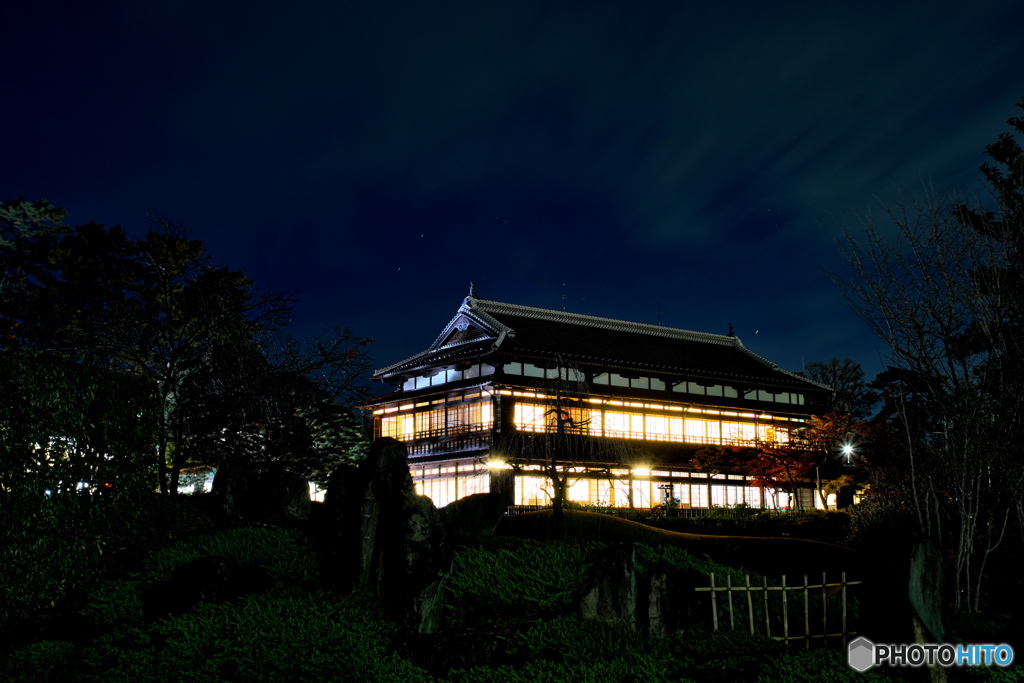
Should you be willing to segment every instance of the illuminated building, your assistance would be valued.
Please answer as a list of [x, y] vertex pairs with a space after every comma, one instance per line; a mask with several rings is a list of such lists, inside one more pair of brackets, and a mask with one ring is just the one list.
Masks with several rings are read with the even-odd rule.
[[[362, 404], [376, 437], [392, 437], [407, 444], [410, 468], [418, 490], [441, 506], [469, 494], [505, 489], [517, 505], [541, 505], [550, 502], [550, 483], [522, 446], [551, 432], [571, 433], [581, 448], [561, 465], [572, 470], [568, 499], [593, 505], [646, 508], [670, 500], [681, 507], [727, 506], [742, 503], [755, 507], [806, 507], [814, 505], [809, 487], [793, 502], [785, 493], [761, 490], [741, 474], [708, 474], [688, 464], [696, 450], [709, 446], [787, 445], [828, 394], [827, 388], [783, 369], [746, 349], [736, 335], [718, 335], [483, 300], [472, 291], [429, 349], [374, 373], [373, 379], [394, 385], [395, 391]], [[628, 458], [617, 457], [625, 443], [631, 446]]]

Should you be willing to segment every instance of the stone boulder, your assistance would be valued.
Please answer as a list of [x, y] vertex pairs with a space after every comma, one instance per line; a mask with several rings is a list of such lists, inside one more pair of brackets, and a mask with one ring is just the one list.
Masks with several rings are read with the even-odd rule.
[[696, 593], [696, 588], [708, 585], [708, 577], [695, 570], [681, 571], [660, 563], [653, 566], [640, 582], [641, 593], [646, 595], [646, 601], [641, 601], [640, 607], [643, 612], [644, 628], [650, 637], [661, 638], [674, 637], [696, 624], [707, 624], [711, 614], [709, 593]]
[[452, 544], [474, 544], [494, 534], [495, 530], [506, 514], [508, 507], [507, 497], [498, 493], [480, 493], [461, 498], [440, 509], [441, 519]]
[[311, 504], [308, 481], [301, 475], [279, 467], [270, 467], [260, 470], [227, 461], [218, 469], [213, 482], [213, 493], [219, 503], [220, 510], [228, 519], [282, 523], [306, 521], [310, 518]]
[[710, 598], [708, 593], [696, 593], [695, 588], [708, 585], [708, 577], [696, 570], [679, 570], [659, 562], [643, 572], [637, 567], [635, 549], [631, 542], [608, 546], [598, 553], [591, 567], [579, 600], [580, 612], [584, 618], [621, 624], [655, 638], [673, 638], [695, 624], [706, 624], [710, 619]]
[[609, 623], [620, 623], [632, 629], [637, 628], [637, 580], [635, 568], [635, 548], [632, 543], [609, 545], [600, 551], [592, 564], [579, 601], [581, 615], [586, 619], [595, 619]]
[[374, 442], [367, 457], [358, 467], [336, 471], [330, 478], [325, 501], [327, 567], [335, 586], [344, 593], [365, 589], [380, 597], [390, 615], [420, 633], [430, 633], [437, 629], [435, 608], [451, 568], [452, 556], [447, 544], [440, 514], [430, 499], [416, 494], [408, 468], [406, 447], [395, 439], [383, 438]]
[[945, 561], [942, 551], [934, 541], [921, 539], [913, 544], [910, 557], [909, 584], [908, 589], [910, 602], [914, 610], [916, 618], [923, 627], [918, 642], [938, 643], [945, 642], [945, 630], [943, 618], [943, 608], [945, 600]]
[[220, 513], [231, 520], [239, 520], [251, 515], [250, 511], [252, 496], [251, 491], [254, 487], [255, 474], [250, 469], [231, 462], [224, 462], [216, 471], [212, 487], [212, 493], [217, 501]]

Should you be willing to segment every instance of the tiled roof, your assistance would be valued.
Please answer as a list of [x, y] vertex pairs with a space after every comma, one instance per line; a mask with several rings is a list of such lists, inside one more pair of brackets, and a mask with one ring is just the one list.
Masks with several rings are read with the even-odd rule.
[[[597, 365], [629, 371], [688, 376], [697, 379], [750, 382], [768, 386], [805, 390], [822, 389], [821, 385], [781, 369], [775, 364], [747, 349], [737, 337], [707, 333], [518, 305], [467, 297], [458, 312], [429, 350], [374, 373], [378, 377], [413, 371], [417, 368], [492, 354], [510, 360], [516, 357], [540, 359], [562, 358], [567, 362], [583, 365]], [[488, 337], [456, 341], [467, 324], [488, 332]]]

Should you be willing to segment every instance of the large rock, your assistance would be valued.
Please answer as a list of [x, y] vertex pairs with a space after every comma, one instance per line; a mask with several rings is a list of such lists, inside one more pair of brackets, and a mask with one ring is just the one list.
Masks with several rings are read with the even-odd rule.
[[445, 581], [451, 570], [451, 554], [447, 546], [439, 512], [429, 498], [416, 494], [409, 471], [405, 446], [394, 439], [384, 438], [374, 442], [367, 457], [356, 470], [346, 469], [334, 473], [329, 482], [325, 503], [327, 521], [330, 526], [327, 551], [328, 569], [337, 587], [344, 592], [366, 589], [379, 596], [392, 617], [421, 633], [432, 633], [437, 627], [435, 608]]
[[651, 637], [660, 638], [674, 637], [696, 624], [706, 624], [710, 618], [710, 602], [709, 593], [696, 593], [695, 588], [708, 585], [708, 577], [695, 570], [681, 571], [658, 562], [650, 569], [641, 582], [642, 592], [647, 594], [646, 606], [642, 602], [640, 607], [646, 607], [646, 614], [641, 615], [646, 618], [646, 631]]
[[910, 602], [917, 618], [924, 627], [924, 642], [940, 643], [945, 641], [945, 629], [943, 621], [943, 607], [945, 599], [944, 572], [945, 560], [941, 550], [935, 542], [921, 539], [915, 542], [911, 550], [909, 584], [908, 589]]
[[251, 515], [252, 490], [255, 482], [255, 475], [250, 469], [231, 462], [225, 462], [217, 469], [212, 486], [212, 492], [218, 502], [221, 512], [230, 519], [234, 520], [243, 519]]
[[509, 504], [506, 496], [499, 493], [478, 493], [461, 498], [440, 509], [441, 519], [448, 535], [453, 543], [474, 544], [493, 534], [495, 530], [506, 514]]
[[678, 570], [659, 562], [643, 572], [637, 567], [635, 549], [632, 542], [608, 546], [599, 552], [590, 568], [579, 602], [581, 615], [585, 618], [620, 624], [656, 638], [674, 637], [696, 624], [704, 624], [710, 621], [710, 600], [707, 593], [696, 593], [695, 588], [707, 585], [708, 577], [695, 570]]
[[582, 616], [587, 619], [595, 619], [609, 623], [620, 623], [634, 630], [637, 625], [637, 581], [635, 567], [635, 549], [632, 543], [626, 543], [608, 546], [600, 551], [590, 569], [579, 603]]
[[213, 483], [213, 492], [219, 501], [221, 509], [229, 519], [263, 521], [273, 523], [305, 521], [310, 517], [311, 504], [308, 481], [302, 475], [272, 466], [260, 471], [248, 466], [225, 462], [218, 470]]

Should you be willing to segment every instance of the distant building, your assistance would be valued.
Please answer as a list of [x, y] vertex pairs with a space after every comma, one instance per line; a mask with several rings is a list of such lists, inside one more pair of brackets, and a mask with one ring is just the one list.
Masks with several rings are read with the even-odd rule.
[[[698, 472], [688, 463], [696, 450], [709, 445], [753, 446], [759, 443], [786, 444], [827, 399], [829, 389], [783, 369], [747, 349], [735, 335], [712, 334], [483, 300], [472, 291], [432, 345], [423, 352], [375, 372], [373, 379], [394, 385], [395, 391], [362, 404], [376, 437], [392, 437], [407, 443], [410, 467], [417, 489], [440, 506], [469, 494], [510, 488], [516, 505], [542, 505], [550, 502], [550, 483], [524, 453], [523, 444], [548, 432], [572, 432], [581, 444], [580, 454], [564, 465], [573, 468], [568, 499], [594, 505], [647, 508], [670, 500], [681, 507], [725, 506], [745, 503], [753, 507], [808, 507], [814, 505], [809, 486], [795, 502], [784, 492], [764, 491], [742, 475]], [[611, 443], [634, 445], [626, 462], [615, 457], [616, 450], [600, 448]]]

